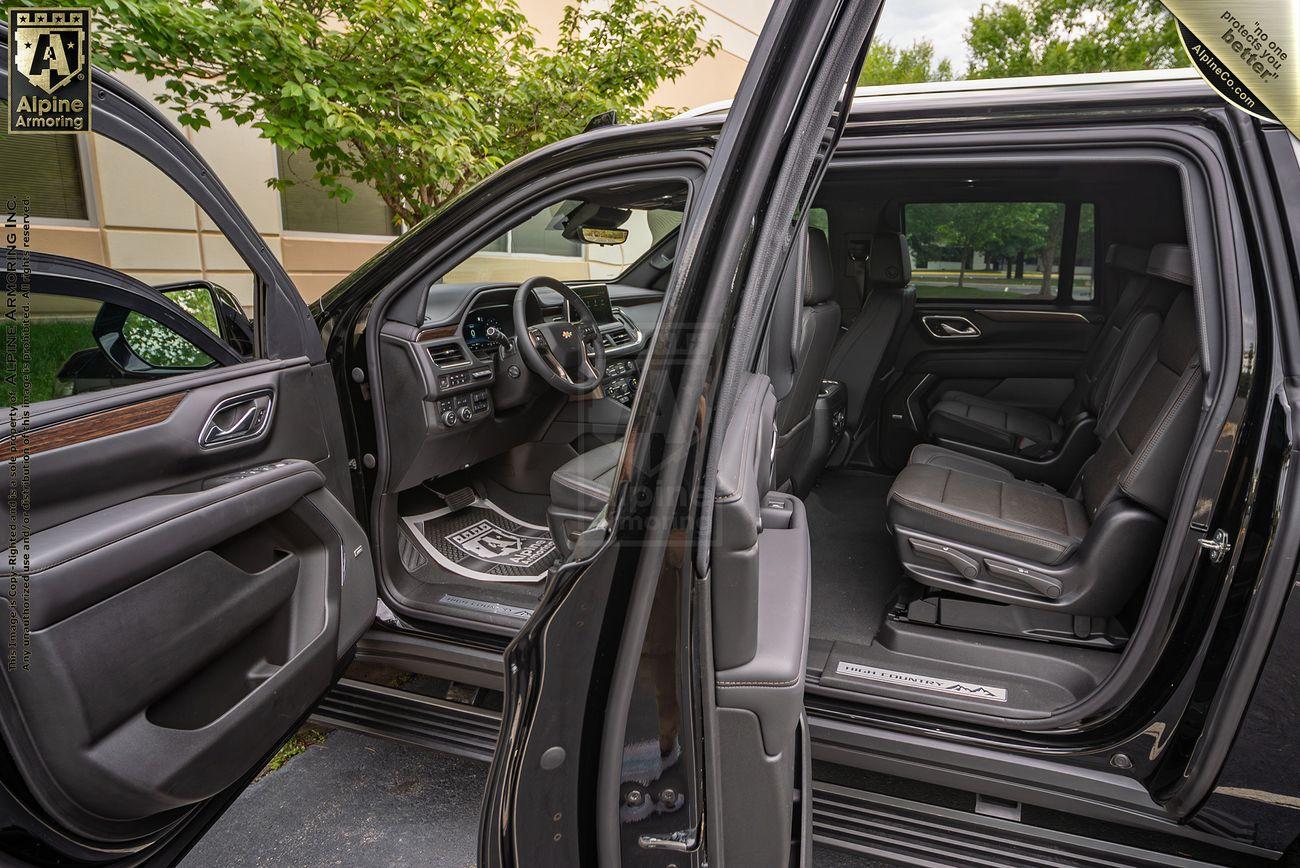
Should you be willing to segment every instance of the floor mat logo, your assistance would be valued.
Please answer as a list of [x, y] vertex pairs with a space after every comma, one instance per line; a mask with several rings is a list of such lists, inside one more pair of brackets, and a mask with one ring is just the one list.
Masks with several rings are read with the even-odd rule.
[[444, 537], [447, 541], [470, 556], [492, 564], [526, 568], [534, 566], [554, 553], [554, 546], [549, 538], [542, 539], [526, 536], [502, 529], [489, 520], [484, 520]]
[[859, 664], [842, 661], [837, 664], [837, 674], [903, 686], [939, 692], [954, 696], [1000, 702], [1007, 702], [1007, 691], [1002, 688], [908, 673], [886, 670]]

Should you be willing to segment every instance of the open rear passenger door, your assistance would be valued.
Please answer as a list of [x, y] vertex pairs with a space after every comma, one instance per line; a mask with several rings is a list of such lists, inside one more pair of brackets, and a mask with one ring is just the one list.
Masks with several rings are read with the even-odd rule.
[[[85, 159], [99, 161], [99, 202], [78, 238], [94, 237], [96, 246], [75, 247], [59, 224], [40, 221], [40, 203], [20, 189], [4, 192], [35, 211], [31, 250], [18, 243], [12, 277], [31, 291], [10, 305], [32, 345], [25, 408], [21, 385], [4, 400], [20, 408], [0, 424], [0, 448], [9, 467], [0, 476], [0, 497], [8, 502], [6, 595], [0, 601], [10, 633], [7, 664], [0, 672], [0, 729], [3, 733], [0, 812], [5, 858], [31, 864], [171, 864], [179, 859], [328, 689], [357, 638], [373, 618], [376, 596], [368, 541], [354, 517], [337, 397], [318, 331], [281, 265], [194, 148], [155, 108], [114, 79], [93, 74], [94, 133], [78, 138]], [[254, 290], [256, 321], [250, 324], [225, 290], [160, 258], [190, 243], [242, 259]], [[170, 203], [195, 232], [119, 230], [113, 216], [134, 205], [158, 210]]]
[[485, 800], [479, 864], [796, 865], [810, 863], [807, 742], [801, 724], [810, 583], [807, 528], [798, 499], [769, 492], [775, 399], [763, 370], [760, 345], [779, 275], [847, 116], [853, 88], [880, 6], [879, 0], [780, 0], [774, 5], [723, 127], [712, 160], [682, 226], [676, 264], [605, 517], [582, 535], [534, 617], [507, 650], [505, 717]]

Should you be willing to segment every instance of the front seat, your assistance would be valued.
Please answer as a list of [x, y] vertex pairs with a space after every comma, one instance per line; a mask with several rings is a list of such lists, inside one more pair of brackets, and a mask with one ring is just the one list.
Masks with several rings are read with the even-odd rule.
[[799, 498], [807, 494], [828, 457], [832, 442], [814, 442], [813, 411], [839, 330], [841, 310], [834, 298], [835, 288], [828, 241], [823, 231], [809, 227], [797, 236], [778, 288], [768, 329], [767, 368], [777, 399], [775, 448], [772, 465], [772, 489], [792, 491]]
[[547, 523], [553, 539], [562, 556], [567, 556], [571, 550], [573, 539], [587, 527], [608, 502], [624, 441], [620, 439], [580, 454], [553, 472], [550, 482], [551, 500], [547, 510]]
[[907, 237], [902, 233], [880, 231], [873, 235], [867, 267], [867, 297], [860, 312], [836, 343], [829, 365], [829, 378], [841, 382], [846, 390], [845, 428], [849, 436], [848, 456], [852, 454], [878, 416], [886, 385], [893, 371], [893, 363], [915, 307], [916, 289], [912, 283], [911, 260]]
[[[812, 411], [839, 327], [840, 308], [833, 298], [834, 288], [829, 247], [822, 231], [806, 227], [796, 238], [779, 285], [771, 319], [767, 349], [768, 367], [777, 397], [777, 440], [774, 455], [772, 489], [786, 485], [798, 495], [815, 480], [816, 471], [808, 472], [810, 465], [820, 470], [832, 444], [810, 444]], [[553, 473], [550, 482], [551, 501], [547, 511], [548, 526], [561, 556], [569, 555], [574, 537], [589, 525], [608, 500], [623, 444], [622, 439], [576, 456]], [[792, 468], [800, 472], [799, 485], [791, 479]]]

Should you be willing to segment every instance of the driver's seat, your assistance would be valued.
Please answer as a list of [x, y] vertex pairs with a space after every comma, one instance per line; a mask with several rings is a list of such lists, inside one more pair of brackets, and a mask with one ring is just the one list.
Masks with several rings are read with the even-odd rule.
[[548, 525], [555, 543], [561, 554], [567, 557], [572, 547], [572, 540], [587, 527], [608, 502], [624, 441], [620, 439], [576, 456], [556, 470], [551, 476], [550, 487], [551, 500], [547, 510]]
[[[832, 300], [831, 259], [824, 233], [806, 226], [802, 237], [797, 238], [781, 279], [768, 336], [767, 365], [780, 397], [777, 401], [778, 437], [774, 486], [784, 485], [791, 474], [779, 471], [798, 450], [834, 341], [840, 317], [839, 307]], [[548, 525], [560, 553], [567, 557], [574, 538], [584, 530], [608, 502], [622, 448], [622, 439], [576, 456], [553, 473], [550, 484], [551, 503], [548, 509]]]

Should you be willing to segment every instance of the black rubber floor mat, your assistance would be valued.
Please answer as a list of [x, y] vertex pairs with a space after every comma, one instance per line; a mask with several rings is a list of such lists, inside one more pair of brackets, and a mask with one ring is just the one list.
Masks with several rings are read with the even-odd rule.
[[543, 580], [556, 556], [556, 548], [547, 528], [523, 522], [506, 513], [489, 501], [478, 499], [471, 505], [460, 509], [444, 508], [423, 515], [403, 517], [415, 539], [441, 567], [476, 580], [494, 582], [535, 582]]

